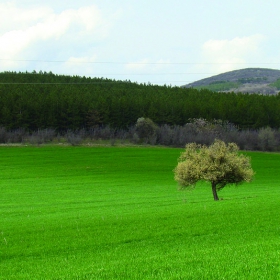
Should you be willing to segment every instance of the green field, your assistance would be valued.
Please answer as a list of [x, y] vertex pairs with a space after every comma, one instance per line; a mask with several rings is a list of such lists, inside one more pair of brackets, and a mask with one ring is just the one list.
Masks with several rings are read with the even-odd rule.
[[264, 153], [248, 153], [252, 158], [252, 164], [256, 173], [255, 180], [251, 183], [236, 187], [225, 188], [219, 195], [224, 199], [218, 202], [213, 201], [210, 187], [207, 183], [199, 185], [193, 192], [177, 190], [172, 171], [176, 165], [181, 150], [169, 148], [127, 147], [70, 147], [46, 146], [44, 147], [0, 147], [0, 190], [0, 279], [201, 279], [280, 279], [280, 154]]

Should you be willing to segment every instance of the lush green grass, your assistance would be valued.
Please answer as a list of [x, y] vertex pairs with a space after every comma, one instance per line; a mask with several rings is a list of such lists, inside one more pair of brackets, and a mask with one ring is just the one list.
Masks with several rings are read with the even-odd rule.
[[0, 147], [1, 164], [0, 169], [1, 178], [0, 183], [0, 279], [280, 279], [280, 179], [279, 170], [280, 154], [251, 153], [253, 168], [257, 172], [253, 183], [235, 187], [225, 188], [220, 194], [222, 201], [214, 202], [209, 185], [205, 184], [200, 185], [192, 192], [178, 192], [172, 171], [176, 164], [181, 150], [168, 148], [68, 147]]

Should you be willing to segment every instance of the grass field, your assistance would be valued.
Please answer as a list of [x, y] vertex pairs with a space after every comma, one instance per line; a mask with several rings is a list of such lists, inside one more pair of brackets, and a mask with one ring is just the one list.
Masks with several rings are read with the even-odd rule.
[[210, 185], [201, 184], [192, 192], [177, 190], [172, 171], [176, 165], [181, 150], [168, 148], [128, 147], [68, 147], [46, 146], [44, 147], [0, 147], [0, 191], [0, 279], [216, 279], [280, 279], [280, 154], [260, 153], [248, 153], [252, 158], [252, 164], [256, 173], [255, 180], [251, 183], [236, 187], [225, 188], [219, 195], [224, 199], [218, 202], [213, 201]]

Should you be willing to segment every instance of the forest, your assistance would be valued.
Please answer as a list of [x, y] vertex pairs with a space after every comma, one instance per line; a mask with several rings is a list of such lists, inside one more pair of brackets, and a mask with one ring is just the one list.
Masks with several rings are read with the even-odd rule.
[[219, 93], [201, 89], [186, 88], [135, 83], [128, 81], [119, 81], [102, 78], [94, 78], [75, 76], [57, 75], [50, 72], [30, 72], [0, 72], [0, 126], [8, 130], [23, 129], [30, 131], [35, 131], [39, 129], [53, 129], [60, 132], [70, 130], [89, 129], [94, 127], [107, 126], [118, 129], [125, 129], [135, 124], [138, 118], [142, 117], [151, 119], [157, 125], [184, 126], [190, 119], [201, 118], [209, 121], [216, 120], [228, 121], [241, 129], [257, 129], [268, 126], [275, 129], [280, 128], [280, 94], [276, 95], [243, 94], [235, 93]]

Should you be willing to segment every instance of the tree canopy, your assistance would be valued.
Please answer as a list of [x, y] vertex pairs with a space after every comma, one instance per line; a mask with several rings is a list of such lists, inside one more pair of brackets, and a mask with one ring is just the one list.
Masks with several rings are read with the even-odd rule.
[[231, 143], [227, 144], [220, 140], [216, 140], [213, 144], [208, 147], [207, 146], [194, 143], [187, 144], [185, 150], [181, 155], [177, 166], [174, 171], [176, 180], [182, 188], [193, 188], [198, 181], [207, 181], [211, 183], [214, 200], [219, 200], [217, 192], [229, 184], [239, 184], [243, 182], [250, 182], [254, 174], [253, 170], [252, 170], [249, 157], [238, 153], [239, 149], [235, 143]]
[[280, 95], [270, 96], [255, 94], [219, 93], [206, 90], [196, 90], [196, 89], [133, 83], [129, 81], [118, 81], [102, 78], [93, 78], [73, 76], [56, 75], [52, 73], [41, 72], [27, 73], [3, 72], [0, 76], [0, 126], [10, 130], [24, 128], [30, 131], [35, 131], [39, 129], [51, 128], [60, 131], [74, 130], [91, 127], [108, 125], [115, 128], [126, 128], [135, 124], [139, 117], [149, 118], [158, 125], [185, 125], [190, 118], [203, 118], [207, 120], [218, 119], [231, 122], [241, 128], [251, 128], [255, 129], [268, 126], [275, 128], [280, 128]]

